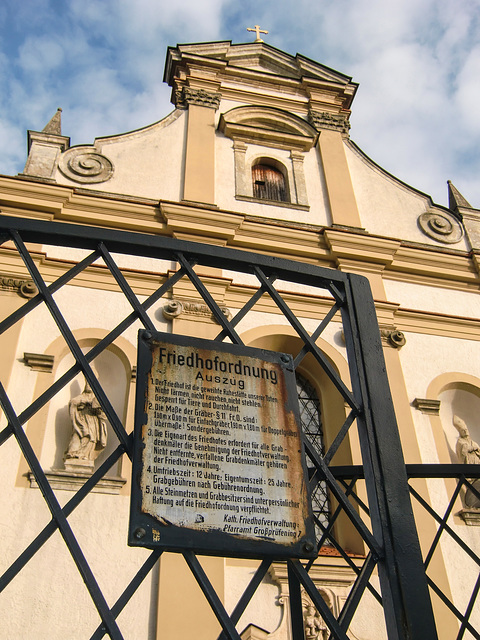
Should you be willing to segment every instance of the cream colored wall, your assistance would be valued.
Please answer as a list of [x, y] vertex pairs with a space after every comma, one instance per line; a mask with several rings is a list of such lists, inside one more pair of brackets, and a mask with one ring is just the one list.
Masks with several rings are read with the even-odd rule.
[[[407, 392], [409, 399], [430, 397], [428, 391], [433, 381], [441, 375], [448, 379], [449, 373], [454, 380], [461, 372], [463, 377], [470, 375], [480, 379], [480, 342], [408, 333], [406, 337], [407, 342], [400, 352], [400, 357], [404, 373]], [[412, 414], [415, 424], [423, 463], [447, 463], [451, 461], [451, 452], [456, 440], [452, 431], [451, 420], [452, 409], [447, 405], [450, 399], [447, 394], [442, 394], [437, 398], [442, 401], [440, 417], [426, 415], [411, 407]], [[471, 565], [461, 549], [446, 536], [442, 536], [441, 546], [455, 604], [464, 611], [478, 573]], [[432, 505], [440, 513], [444, 513], [452, 487], [441, 480], [429, 480], [427, 484]], [[480, 553], [480, 545], [477, 528], [468, 526], [455, 516], [448, 521], [454, 530], [476, 553]], [[452, 513], [456, 514], [462, 505], [458, 504]], [[464, 415], [466, 419], [472, 416], [471, 410]], [[480, 621], [480, 617], [475, 614], [477, 626]], [[408, 462], [408, 449], [405, 453]]]
[[[420, 194], [389, 175], [371, 162], [357, 149], [347, 142], [344, 146], [362, 225], [369, 233], [382, 235], [444, 248], [446, 246], [430, 238], [420, 231], [417, 222], [418, 216], [429, 209], [431, 203], [428, 196]], [[465, 239], [448, 247], [463, 250], [467, 249]]]
[[[267, 575], [240, 619], [237, 628], [240, 632], [249, 624], [254, 624], [271, 633], [276, 630], [282, 619], [282, 608], [278, 602], [279, 586]], [[247, 561], [228, 559], [225, 568], [225, 606], [228, 612], [232, 612], [254, 574], [259, 563], [254, 561]]]
[[76, 182], [68, 179], [57, 169], [54, 177], [58, 184], [87, 188], [102, 192], [125, 194], [144, 198], [172, 200], [177, 201], [182, 198], [184, 148], [187, 122], [186, 111], [176, 110], [159, 122], [139, 130], [108, 138], [98, 138], [95, 143], [95, 151], [104, 154], [112, 163], [114, 167], [113, 176], [105, 182], [89, 184]]
[[319, 152], [318, 145], [305, 155], [304, 165], [305, 177], [307, 188], [308, 200], [310, 208], [309, 223], [314, 225], [329, 226], [332, 222], [332, 218], [326, 183], [321, 158]]
[[[4, 610], [0, 635], [4, 638], [35, 638], [39, 640], [62, 640], [67, 637], [83, 637], [88, 632], [92, 633], [100, 621], [80, 575], [58, 531], [34, 557], [2, 593], [2, 600], [8, 603], [8, 613]], [[77, 510], [69, 517], [69, 521], [95, 575], [99, 577], [103, 593], [109, 602], [113, 604], [120, 594], [118, 585], [126, 585], [149, 554], [143, 549], [132, 550], [126, 546], [126, 525], [129, 509], [129, 497], [91, 494]], [[3, 461], [0, 470], [0, 480], [2, 484], [2, 502], [9, 505], [8, 519], [2, 521], [2, 566], [9, 566], [51, 519], [39, 490], [15, 487], [15, 477], [21, 456], [13, 437], [2, 448]], [[151, 605], [151, 591], [155, 581], [155, 573], [149, 575], [135, 596], [135, 606], [127, 608], [128, 614], [119, 618], [126, 637], [154, 638]], [[73, 497], [72, 492], [56, 491], [57, 499], [63, 504]], [[115, 580], [105, 580], [102, 576], [115, 575]]]
[[[410, 400], [418, 396], [424, 397], [428, 384], [439, 372], [445, 370], [445, 361], [454, 368], [467, 361], [471, 362], [470, 374], [480, 376], [477, 365], [480, 343], [408, 333], [406, 346], [398, 353], [405, 377], [407, 394]], [[126, 529], [128, 499], [121, 496], [94, 496], [88, 507], [92, 514], [87, 522], [78, 516], [77, 531], [80, 538], [91, 536], [92, 520], [96, 527], [96, 535], [102, 537], [102, 543], [97, 545], [90, 539], [86, 546], [91, 556], [100, 555], [92, 562], [99, 572], [108, 572], [115, 548], [124, 555], [126, 549], [124, 533]], [[64, 310], [73, 329], [78, 330], [87, 327], [111, 328], [130, 309], [122, 294], [108, 293], [69, 286], [55, 295], [60, 308]], [[19, 362], [23, 351], [43, 352], [59, 332], [45, 309], [39, 309], [26, 318], [19, 345], [11, 383], [11, 388], [15, 406], [24, 406], [30, 400], [21, 390], [33, 387], [36, 374]], [[45, 510], [36, 490], [17, 488], [11, 487], [19, 494], [6, 496], [18, 505], [12, 512], [12, 531], [21, 526], [26, 513], [33, 509], [37, 511], [33, 524], [18, 540], [8, 539], [9, 554], [16, 554], [37, 526]], [[273, 313], [253, 312], [247, 315], [238, 328], [242, 335], [260, 328], [263, 333], [271, 331], [274, 324], [284, 326], [286, 334], [291, 331], [287, 321]], [[266, 602], [274, 600], [274, 586], [266, 584], [262, 589], [260, 600], [252, 611], [252, 621], [264, 619], [265, 624], [274, 628], [278, 611], [265, 611]], [[434, 461], [434, 438], [430, 442], [422, 436], [422, 431], [429, 428], [423, 421], [423, 415], [411, 409], [417, 429], [423, 461]], [[322, 337], [341, 358], [345, 355], [345, 348], [341, 340], [341, 326], [339, 322], [328, 326]], [[149, 637], [145, 621], [150, 616], [148, 587], [137, 596], [142, 599], [141, 612], [143, 618], [142, 637]], [[61, 590], [68, 594], [69, 588], [77, 585], [74, 572], [67, 571], [65, 577], [59, 578], [58, 596]], [[451, 556], [448, 562], [449, 577], [455, 582], [454, 570], [460, 560], [457, 552], [448, 545], [444, 549]], [[15, 473], [19, 466], [18, 453], [9, 463], [4, 480], [12, 486], [15, 482]], [[225, 573], [225, 581], [246, 580], [248, 572], [238, 568], [229, 576], [229, 568]], [[36, 571], [46, 573], [49, 560], [40, 556], [33, 566]], [[433, 498], [441, 506], [444, 496], [433, 483], [429, 483]], [[140, 556], [128, 549], [132, 561], [126, 560], [124, 578]], [[41, 634], [47, 626], [52, 610], [36, 621]], [[312, 332], [319, 322], [317, 318], [302, 318], [306, 328]], [[159, 328], [168, 329], [167, 323], [161, 319], [161, 303], [154, 314]], [[413, 299], [410, 289], [406, 289], [405, 300], [418, 303], [422, 298], [418, 291]], [[136, 331], [133, 327], [127, 333], [128, 340], [135, 346]], [[59, 615], [59, 628], [63, 633], [65, 616], [62, 611]], [[103, 538], [109, 538], [112, 546], [105, 551]], [[390, 298], [395, 295], [395, 283], [392, 281]], [[110, 530], [113, 522], [117, 533], [112, 537]], [[110, 518], [111, 508], [118, 509], [114, 518]], [[463, 534], [466, 526], [458, 524], [458, 530]], [[128, 628], [138, 620], [135, 614], [133, 623], [127, 622]], [[53, 572], [61, 570], [54, 562]], [[22, 575], [16, 579], [25, 586]], [[422, 287], [423, 298], [429, 289]], [[63, 500], [71, 496], [60, 493]], [[64, 553], [59, 549], [58, 556], [62, 558]], [[14, 598], [19, 599], [19, 594], [15, 592]], [[54, 554], [57, 548], [52, 546]]]
[[[425, 398], [431, 381], [441, 374], [448, 371], [469, 374], [480, 378], [480, 341], [454, 339], [446, 337], [413, 333], [408, 332], [406, 336], [406, 344], [400, 351], [400, 358], [405, 377], [406, 389], [411, 402], [417, 397]], [[419, 412], [412, 408], [415, 417]], [[423, 462], [429, 462], [425, 458]]]
[[399, 304], [404, 308], [421, 310], [434, 313], [445, 314], [452, 316], [461, 316], [476, 319], [480, 318], [480, 296], [474, 291], [457, 291], [440, 287], [429, 287], [425, 285], [402, 281], [385, 279], [384, 284], [388, 300]]
[[[8, 599], [9, 615], [2, 618], [2, 629], [8, 638], [35, 638], [39, 640], [61, 640], [66, 637], [81, 637], [94, 631], [100, 620], [81, 578], [58, 531], [4, 591], [1, 598]], [[95, 576], [99, 577], [102, 591], [109, 603], [113, 604], [120, 594], [119, 587], [127, 584], [149, 554], [147, 550], [127, 548], [126, 539], [130, 499], [128, 491], [125, 495], [90, 494], [68, 519]], [[3, 519], [2, 536], [2, 564], [9, 566], [51, 519], [39, 489], [31, 489], [27, 479], [18, 473], [26, 474], [27, 469], [15, 439], [11, 437], [2, 447], [2, 463], [0, 467], [0, 481], [2, 485], [2, 500], [9, 505], [8, 520]], [[101, 328], [103, 334], [112, 329], [129, 309], [122, 294], [68, 286], [56, 293], [55, 298], [75, 334], [95, 337]], [[42, 305], [25, 318], [17, 347], [9, 388], [9, 395], [17, 413], [31, 402], [38, 388], [37, 382], [53, 377], [46, 373], [33, 371], [22, 362], [24, 351], [39, 353], [48, 352], [52, 341], [62, 343], [58, 330]], [[36, 419], [32, 418], [27, 426], [27, 432], [44, 469], [57, 465], [60, 453], [71, 433], [67, 421], [57, 419], [72, 394], [76, 395], [84, 381], [80, 376], [55, 398], [48, 414], [43, 441], [37, 438], [37, 429], [32, 430]], [[155, 569], [147, 577], [135, 595], [132, 603], [118, 619], [125, 637], [155, 638], [156, 621], [157, 573]], [[131, 388], [124, 366], [115, 353], [107, 352], [92, 366], [110, 389], [110, 398], [119, 415], [123, 420], [125, 395]], [[128, 356], [135, 363], [137, 325], [125, 333], [131, 345]], [[68, 491], [54, 490], [57, 498], [63, 506], [74, 494]], [[74, 360], [69, 356], [58, 363], [58, 375]], [[158, 329], [167, 329], [168, 325], [161, 314], [152, 315], [159, 318]], [[110, 432], [108, 448], [115, 446], [115, 438]], [[101, 577], [115, 575], [115, 580], [106, 580]], [[57, 433], [62, 425], [69, 433]], [[130, 475], [128, 464], [122, 475]], [[133, 427], [130, 416], [127, 431]]]

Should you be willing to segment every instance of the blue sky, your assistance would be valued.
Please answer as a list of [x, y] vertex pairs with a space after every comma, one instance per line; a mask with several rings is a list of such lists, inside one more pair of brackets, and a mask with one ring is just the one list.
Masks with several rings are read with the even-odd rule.
[[245, 43], [254, 39], [245, 29], [259, 24], [270, 32], [264, 41], [291, 54], [298, 52], [346, 74], [361, 85], [353, 104], [351, 138], [375, 161], [402, 180], [431, 195], [439, 204], [447, 204], [446, 180], [450, 178], [472, 205], [480, 209], [480, 0], [242, 0], [184, 0], [180, 3], [164, 0], [3, 0], [0, 7], [0, 173], [11, 175], [22, 171], [26, 157], [26, 129], [41, 130], [60, 105], [62, 109], [63, 134], [71, 137], [72, 144], [91, 143], [94, 138], [139, 128], [164, 117], [171, 109], [169, 88], [162, 83], [166, 47], [177, 43], [222, 40]]

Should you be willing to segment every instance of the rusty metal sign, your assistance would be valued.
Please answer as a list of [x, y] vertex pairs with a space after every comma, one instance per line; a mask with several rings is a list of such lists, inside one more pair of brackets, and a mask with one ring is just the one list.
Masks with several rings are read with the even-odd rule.
[[291, 355], [175, 335], [139, 331], [135, 435], [129, 544], [173, 550], [192, 549], [201, 553], [250, 557], [264, 556], [309, 558], [315, 554], [314, 533], [308, 495], [293, 363]]

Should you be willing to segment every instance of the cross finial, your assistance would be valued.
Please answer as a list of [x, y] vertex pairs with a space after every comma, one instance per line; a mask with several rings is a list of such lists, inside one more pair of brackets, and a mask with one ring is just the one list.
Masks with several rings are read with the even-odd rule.
[[251, 32], [255, 31], [256, 35], [255, 43], [260, 43], [264, 42], [260, 37], [260, 33], [264, 34], [268, 34], [268, 31], [260, 29], [259, 25], [255, 25], [255, 27], [253, 28], [247, 28], [247, 31], [251, 31]]

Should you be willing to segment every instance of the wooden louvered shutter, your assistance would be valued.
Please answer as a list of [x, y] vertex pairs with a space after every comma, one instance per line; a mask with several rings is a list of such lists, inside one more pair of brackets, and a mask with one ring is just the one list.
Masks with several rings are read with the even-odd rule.
[[252, 167], [253, 193], [254, 198], [281, 201], [287, 201], [287, 195], [284, 175], [278, 170], [270, 166], [259, 164]]

